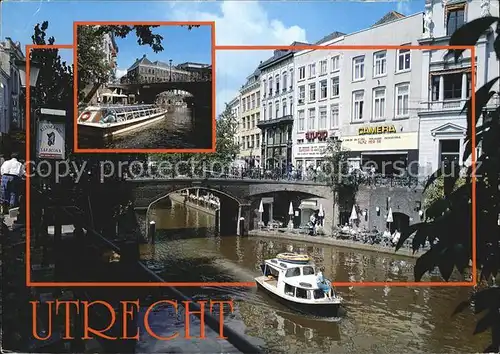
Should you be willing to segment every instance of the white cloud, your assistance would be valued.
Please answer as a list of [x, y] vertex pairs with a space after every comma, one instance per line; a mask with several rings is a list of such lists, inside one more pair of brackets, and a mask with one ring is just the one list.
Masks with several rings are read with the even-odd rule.
[[411, 8], [409, 3], [408, 0], [401, 0], [397, 2], [397, 9], [396, 11], [402, 14], [407, 15], [411, 14]]
[[117, 68], [115, 74], [117, 79], [121, 78], [122, 77], [127, 74], [127, 70], [125, 69], [121, 69]]
[[[176, 3], [169, 5], [169, 19], [181, 21], [216, 21], [216, 44], [221, 45], [288, 45], [295, 41], [306, 41], [306, 30], [298, 26], [287, 26], [281, 20], [271, 18], [259, 2], [233, 1], [224, 1], [216, 5], [218, 9], [217, 13], [207, 12], [200, 9], [199, 3], [195, 7], [193, 3], [185, 4]], [[261, 60], [265, 60], [272, 55], [272, 51], [218, 51], [216, 58], [217, 113], [219, 113], [224, 109], [224, 105], [236, 96], [238, 89], [246, 82], [246, 77], [254, 71]]]

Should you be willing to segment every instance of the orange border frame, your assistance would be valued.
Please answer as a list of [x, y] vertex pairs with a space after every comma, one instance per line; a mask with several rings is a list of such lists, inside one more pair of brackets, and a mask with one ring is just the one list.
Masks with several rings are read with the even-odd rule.
[[[73, 23], [73, 46], [74, 80], [74, 144], [73, 148], [75, 153], [214, 153], [216, 148], [216, 79], [215, 30], [215, 21], [156, 21], [152, 22], [148, 21], [77, 21]], [[78, 47], [77, 30], [78, 26], [87, 26], [89, 25], [122, 25], [139, 26], [143, 25], [172, 26], [185, 26], [189, 25], [210, 26], [211, 30], [212, 88], [212, 147], [208, 149], [128, 149], [110, 149], [78, 148], [78, 126], [77, 122], [78, 116]]]
[[[31, 282], [30, 235], [30, 176], [26, 177], [26, 208], [27, 212], [26, 219], [26, 285], [34, 287], [68, 287], [72, 286], [83, 287], [118, 287], [122, 286], [141, 287], [172, 286], [187, 287], [217, 286], [222, 287], [256, 287], [255, 282], [110, 282]], [[216, 50], [271, 50], [275, 49], [290, 50], [365, 50], [369, 51], [406, 49], [417, 50], [439, 50], [462, 49], [471, 51], [471, 85], [475, 93], [476, 69], [476, 54], [474, 46], [398, 46], [394, 45], [340, 46], [268, 46], [214, 46]], [[336, 287], [381, 287], [385, 286], [396, 287], [471, 287], [477, 285], [476, 232], [476, 178], [473, 174], [472, 182], [472, 281], [468, 282], [348, 282], [333, 282]], [[29, 86], [30, 64], [29, 55], [30, 49], [52, 49], [56, 48], [67, 49], [72, 49], [73, 45], [60, 45], [46, 46], [26, 45], [27, 60], [26, 71], [26, 81]], [[476, 144], [476, 127], [472, 123], [472, 135], [471, 139], [472, 147], [471, 164], [475, 172], [476, 156], [475, 150]], [[30, 161], [30, 136], [26, 133], [26, 160]], [[30, 111], [30, 90], [27, 88], [26, 101], [26, 112]], [[472, 95], [471, 109], [475, 112], [475, 95]], [[30, 115], [26, 113], [26, 124], [28, 130], [30, 126]]]

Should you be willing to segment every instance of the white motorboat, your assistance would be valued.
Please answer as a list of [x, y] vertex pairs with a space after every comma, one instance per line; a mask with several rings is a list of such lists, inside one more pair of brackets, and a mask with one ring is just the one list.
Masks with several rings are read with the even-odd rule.
[[101, 104], [88, 106], [80, 113], [77, 120], [78, 128], [78, 135], [91, 138], [103, 138], [125, 133], [165, 118], [166, 109], [153, 104], [143, 104], [129, 105], [128, 95], [114, 93], [105, 93], [101, 95], [103, 100]]
[[309, 256], [291, 253], [278, 254], [274, 259], [265, 260], [261, 267], [263, 275], [255, 278], [257, 285], [286, 306], [300, 312], [323, 317], [337, 317], [339, 314], [339, 309], [343, 299], [332, 288], [330, 297], [326, 296], [323, 290], [319, 288], [316, 282], [316, 269], [314, 264]]

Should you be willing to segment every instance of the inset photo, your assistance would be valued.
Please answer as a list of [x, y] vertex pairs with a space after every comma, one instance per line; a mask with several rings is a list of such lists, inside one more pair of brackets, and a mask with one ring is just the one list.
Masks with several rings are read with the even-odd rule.
[[213, 22], [74, 22], [76, 68], [75, 107], [75, 152], [124, 152], [146, 153], [189, 152], [209, 153], [215, 150], [215, 98], [213, 84], [214, 41], [215, 27]]

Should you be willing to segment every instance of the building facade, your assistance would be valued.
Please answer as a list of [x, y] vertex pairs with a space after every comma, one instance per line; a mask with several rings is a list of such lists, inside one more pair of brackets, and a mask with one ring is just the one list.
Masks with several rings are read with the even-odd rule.
[[260, 166], [261, 148], [261, 131], [258, 127], [260, 119], [261, 96], [260, 87], [260, 70], [258, 69], [247, 78], [247, 81], [240, 90], [240, 109], [241, 113], [238, 122], [238, 132], [240, 151], [239, 159], [246, 161], [246, 166], [251, 167]]
[[236, 133], [234, 136], [234, 142], [240, 146], [240, 133], [239, 129], [240, 115], [240, 96], [238, 95], [232, 99], [227, 105], [234, 120], [235, 125], [237, 126]]
[[102, 48], [104, 53], [106, 62], [110, 64], [112, 70], [112, 74], [109, 81], [114, 81], [116, 76], [117, 62], [118, 47], [116, 43], [114, 35], [111, 33], [104, 33], [102, 43]]
[[[418, 136], [419, 122], [418, 111], [421, 94], [421, 81], [422, 53], [418, 50], [411, 50], [402, 48], [387, 50], [382, 48], [375, 50], [347, 50], [342, 54], [340, 77], [340, 118], [342, 146], [350, 155], [351, 168], [365, 170], [375, 168], [375, 172], [387, 175], [403, 175], [410, 169], [418, 169]], [[417, 46], [422, 34], [423, 17], [421, 13], [406, 17], [396, 12], [391, 12], [370, 28], [345, 36], [343, 41], [344, 45], [395, 45], [399, 46], [412, 45]]]
[[[261, 155], [261, 166], [267, 169], [285, 172], [292, 163], [292, 141], [294, 102], [294, 63], [293, 58], [295, 50], [275, 50], [273, 56], [259, 65], [261, 89], [261, 108], [260, 112], [261, 118], [257, 126], [262, 130]], [[309, 45], [306, 43], [293, 42], [292, 46], [297, 45]]]
[[15, 43], [11, 38], [6, 38], [6, 40], [0, 43], [0, 54], [1, 90], [2, 104], [0, 110], [0, 133], [7, 134], [13, 129], [23, 129], [25, 126], [25, 120], [21, 110], [20, 97], [21, 91], [20, 72], [16, 65], [16, 61], [25, 61], [25, 57], [22, 50], [19, 42]]
[[[142, 58], [136, 60], [127, 70], [127, 74], [121, 78], [121, 82], [127, 82], [150, 83], [157, 82], [180, 81], [189, 81], [201, 78], [200, 73], [205, 73], [210, 70], [210, 78], [211, 76], [211, 66], [205, 67], [203, 70], [198, 67], [193, 71], [192, 65], [187, 65], [191, 63], [183, 63], [183, 68], [173, 65], [170, 59], [168, 64], [160, 61], [150, 61], [144, 54]], [[202, 74], [206, 76], [208, 74]]]
[[178, 70], [179, 69], [188, 71], [192, 73], [192, 79], [197, 80], [195, 79], [202, 81], [211, 81], [212, 79], [212, 65], [200, 63], [198, 63], [197, 63], [188, 62], [177, 65]]
[[[340, 93], [339, 78], [341, 66], [340, 61], [342, 50], [328, 50], [308, 50], [297, 52], [294, 56], [295, 77], [294, 75], [295, 99], [294, 125], [292, 137], [293, 143], [293, 164], [295, 168], [303, 171], [311, 166], [320, 166], [323, 160], [328, 138], [339, 136], [339, 115]], [[328, 46], [343, 44], [344, 33], [335, 32], [314, 44]]]
[[[465, 114], [460, 114], [467, 100], [475, 90], [499, 75], [499, 64], [493, 48], [494, 34], [494, 27], [489, 33], [481, 37], [476, 46], [475, 89], [471, 84], [472, 67], [470, 51], [465, 51], [456, 63], [454, 58], [445, 56], [446, 50], [423, 50], [422, 83], [420, 121], [419, 161], [422, 171], [421, 175], [426, 176], [435, 171], [446, 161], [453, 161], [461, 165], [467, 126], [467, 119]], [[469, 0], [455, 1], [426, 0], [425, 6], [424, 25], [425, 30], [420, 41], [421, 45], [448, 45], [450, 37], [454, 31], [464, 24], [482, 16], [499, 16], [499, 8], [488, 1], [473, 1]], [[496, 108], [500, 103], [497, 95], [490, 100], [489, 105]], [[498, 81], [491, 89], [498, 92], [499, 86]]]

